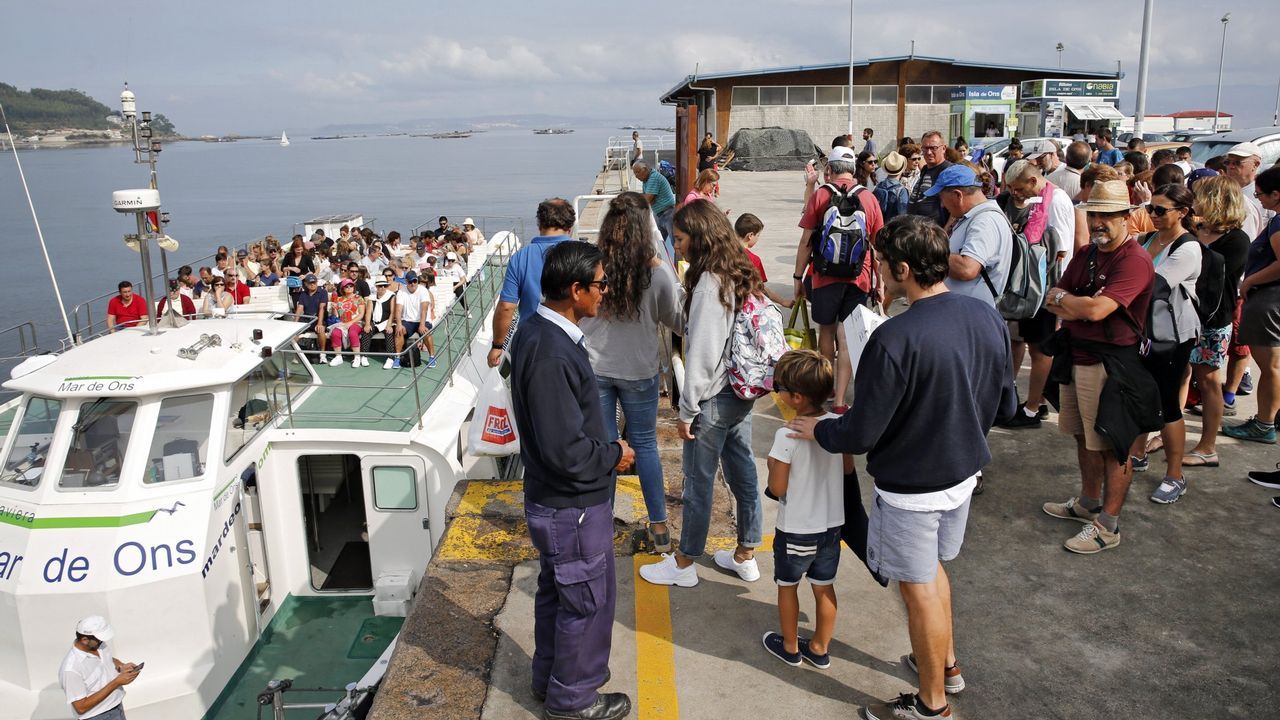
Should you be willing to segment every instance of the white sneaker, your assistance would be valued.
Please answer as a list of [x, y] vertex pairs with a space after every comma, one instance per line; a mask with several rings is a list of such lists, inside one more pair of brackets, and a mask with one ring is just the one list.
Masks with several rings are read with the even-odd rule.
[[393, 368], [393, 364], [394, 360], [391, 358], [387, 358], [383, 366], [384, 370], [389, 370]]
[[698, 578], [695, 565], [692, 564], [682, 570], [677, 564], [673, 553], [662, 554], [663, 559], [657, 563], [641, 566], [639, 570], [640, 577], [653, 584], [664, 585], [676, 585], [682, 587], [692, 587], [698, 585]]
[[328, 364], [331, 366], [339, 366], [343, 364], [343, 359], [341, 353], [336, 353], [332, 360], [330, 360]]
[[326, 353], [321, 353], [319, 356], [319, 362], [323, 364], [328, 363], [329, 359]]
[[362, 356], [358, 356], [357, 360], [358, 360], [360, 367], [367, 367], [369, 364], [367, 357]]
[[714, 553], [714, 561], [718, 567], [735, 572], [743, 581], [754, 582], [761, 577], [757, 561], [753, 557], [744, 562], [737, 562], [733, 550], [719, 550]]

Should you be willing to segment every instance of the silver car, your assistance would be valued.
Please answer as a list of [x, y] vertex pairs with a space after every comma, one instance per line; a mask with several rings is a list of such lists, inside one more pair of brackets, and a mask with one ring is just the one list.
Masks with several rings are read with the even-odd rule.
[[1193, 162], [1203, 163], [1212, 158], [1224, 154], [1234, 145], [1245, 142], [1252, 142], [1258, 145], [1262, 152], [1261, 170], [1270, 167], [1280, 158], [1280, 126], [1235, 130], [1195, 138], [1190, 144]]

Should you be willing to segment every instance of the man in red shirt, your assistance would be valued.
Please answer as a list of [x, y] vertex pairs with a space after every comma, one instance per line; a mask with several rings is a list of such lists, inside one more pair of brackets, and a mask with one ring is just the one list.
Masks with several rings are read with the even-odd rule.
[[[806, 270], [812, 258], [812, 242], [817, 242], [832, 195], [830, 190], [819, 186], [807, 200], [799, 223], [802, 233], [797, 249], [793, 278], [796, 298], [808, 297], [814, 322], [819, 325], [819, 351], [836, 365], [834, 412], [842, 412], [845, 408], [845, 397], [852, 374], [852, 367], [844, 347], [843, 335], [836, 332], [838, 324], [847, 318], [857, 305], [864, 303], [872, 289], [873, 252], [869, 249], [864, 255], [862, 270], [856, 277], [828, 277], [811, 269], [806, 280]], [[856, 154], [850, 148], [838, 146], [831, 149], [824, 181], [846, 190], [855, 187]], [[883, 217], [877, 200], [868, 188], [858, 187], [856, 194], [864, 212], [866, 239], [873, 244], [883, 224]], [[837, 360], [836, 349], [838, 335], [840, 339], [840, 354]]]
[[226, 272], [225, 277], [226, 285], [225, 289], [227, 293], [231, 295], [236, 305], [249, 303], [250, 291], [249, 287], [238, 279], [238, 273], [233, 270]]
[[119, 296], [111, 298], [108, 304], [106, 321], [109, 332], [115, 332], [117, 327], [130, 327], [141, 322], [145, 322], [147, 318], [147, 304], [145, 299], [134, 295], [132, 283], [128, 281], [121, 281], [118, 286]]
[[1136, 362], [1141, 338], [1136, 330], [1146, 324], [1155, 272], [1149, 254], [1128, 234], [1127, 219], [1132, 210], [1125, 181], [1095, 182], [1087, 202], [1080, 206], [1086, 211], [1091, 247], [1075, 254], [1056, 287], [1048, 291], [1044, 307], [1061, 319], [1071, 341], [1071, 383], [1060, 385], [1059, 430], [1075, 437], [1082, 482], [1080, 495], [1061, 503], [1043, 503], [1044, 513], [1085, 524], [1083, 530], [1065, 542], [1066, 549], [1081, 554], [1093, 554], [1119, 545], [1118, 518], [1133, 476], [1128, 457], [1120, 462], [1109, 439], [1095, 429], [1108, 376], [1102, 355], [1127, 356]]

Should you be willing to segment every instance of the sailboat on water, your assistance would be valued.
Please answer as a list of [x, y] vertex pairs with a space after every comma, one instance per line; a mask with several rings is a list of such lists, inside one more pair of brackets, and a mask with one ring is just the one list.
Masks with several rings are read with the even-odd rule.
[[290, 142], [287, 137], [287, 134], [282, 130], [280, 141], [280, 146], [289, 146]]

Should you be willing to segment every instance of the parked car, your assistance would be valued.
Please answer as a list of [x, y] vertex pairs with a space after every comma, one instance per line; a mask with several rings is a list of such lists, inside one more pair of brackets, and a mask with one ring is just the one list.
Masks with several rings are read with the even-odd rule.
[[1252, 142], [1258, 145], [1262, 152], [1261, 169], [1271, 167], [1280, 157], [1280, 126], [1235, 130], [1199, 137], [1191, 142], [1192, 158], [1195, 162], [1203, 163], [1212, 158], [1226, 153], [1232, 146], [1244, 142]]
[[[1142, 137], [1143, 141], [1147, 143], [1159, 143], [1170, 142], [1170, 138], [1164, 134], [1143, 132]], [[1117, 136], [1114, 144], [1118, 147], [1124, 147], [1135, 134], [1131, 132], [1123, 132]]]
[[[1069, 138], [1054, 138], [1037, 137], [1033, 138], [1018, 138], [1023, 147], [1024, 157], [1044, 149], [1052, 143], [1056, 143], [1059, 156], [1062, 157], [1062, 152], [1071, 141]], [[985, 146], [985, 152], [992, 156], [992, 166], [999, 178], [1003, 179], [1006, 157], [1010, 143], [1010, 139], [1003, 139]]]
[[1214, 134], [1214, 131], [1205, 129], [1206, 130], [1188, 130], [1178, 131], [1170, 135], [1170, 140], [1174, 142], [1185, 144], [1199, 137]]

